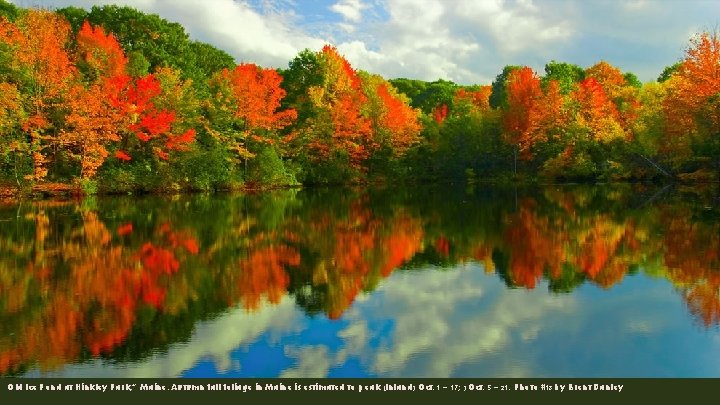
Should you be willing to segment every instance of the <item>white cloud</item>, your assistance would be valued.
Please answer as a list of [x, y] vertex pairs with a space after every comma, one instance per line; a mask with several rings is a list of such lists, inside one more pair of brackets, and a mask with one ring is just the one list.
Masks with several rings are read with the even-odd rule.
[[282, 372], [280, 378], [322, 378], [327, 376], [330, 366], [330, 360], [328, 354], [328, 347], [320, 345], [318, 346], [307, 346], [300, 348], [286, 347], [285, 354], [293, 358], [297, 358], [297, 365]]
[[337, 45], [339, 49], [346, 53], [351, 62], [366, 70], [378, 73], [386, 77], [406, 77], [427, 80], [435, 80], [440, 78], [471, 82], [480, 78], [477, 74], [463, 66], [463, 62], [474, 55], [481, 46], [471, 37], [454, 33], [451, 28], [452, 22], [447, 20], [447, 4], [453, 4], [439, 0], [427, 0], [420, 2], [409, 0], [390, 0], [385, 3], [385, 9], [388, 14], [388, 20], [382, 23], [369, 26], [368, 30], [371, 34], [374, 42], [373, 51], [369, 51], [367, 43], [354, 41]]
[[[710, 16], [720, 14], [720, 2], [699, 0], [691, 1], [637, 0], [616, 3], [603, 0], [421, 0], [338, 0], [318, 8], [316, 3], [288, 0], [213, 0], [205, 2], [186, 0], [14, 0], [22, 6], [60, 7], [70, 5], [88, 8], [93, 5], [113, 3], [132, 6], [182, 24], [193, 38], [210, 43], [228, 52], [240, 61], [257, 63], [264, 66], [283, 67], [303, 48], [318, 50], [326, 43], [335, 43], [354, 66], [388, 77], [407, 77], [425, 80], [448, 79], [464, 84], [488, 83], [508, 64], [529, 65], [541, 73], [544, 64], [551, 60], [565, 61], [586, 67], [604, 59], [624, 70], [636, 73], [643, 80], [653, 80], [664, 68], [680, 58], [689, 38], [687, 32], [715, 24]], [[331, 22], [335, 13], [340, 16], [340, 22]]]
[[510, 60], [506, 54], [518, 54], [522, 52], [538, 54], [569, 39], [572, 34], [571, 26], [562, 19], [545, 12], [537, 5], [529, 0], [511, 3], [500, 0], [483, 1], [403, 0], [388, 0], [383, 3], [388, 19], [381, 23], [365, 25], [363, 32], [369, 33], [371, 39], [338, 44], [338, 48], [345, 53], [352, 63], [364, 69], [379, 73], [386, 77], [407, 77], [425, 80], [448, 79], [464, 84], [475, 83], [489, 83], [505, 64], [518, 63]]
[[357, 23], [362, 19], [362, 11], [368, 7], [367, 5], [363, 4], [361, 0], [341, 0], [330, 7], [331, 10], [343, 16], [346, 20]]
[[[190, 34], [215, 45], [233, 55], [240, 61], [257, 63], [266, 66], [284, 67], [302, 48], [321, 48], [324, 41], [310, 36], [289, 24], [284, 14], [262, 15], [244, 3], [227, 0], [214, 0], [211, 7], [207, 7], [207, 3], [186, 0], [187, 4], [177, 7], [177, 1], [167, 1], [175, 7], [171, 12], [177, 21], [184, 25]], [[168, 8], [164, 0], [158, 0], [158, 7]]]
[[502, 0], [483, 2], [461, 2], [457, 10], [457, 16], [477, 25], [480, 31], [485, 30], [494, 38], [494, 42], [501, 51], [516, 52], [528, 49], [534, 49], [552, 42], [555, 47], [559, 41], [567, 40], [573, 33], [569, 23], [562, 20], [556, 21], [548, 16], [542, 14], [540, 9], [529, 0], [521, 1], [513, 6]]
[[649, 3], [645, 0], [631, 0], [625, 2], [624, 7], [630, 10], [639, 10], [645, 8], [648, 4]]
[[[148, 13], [155, 13], [166, 19], [182, 24], [191, 38], [212, 44], [234, 56], [238, 62], [250, 62], [269, 67], [286, 67], [289, 61], [303, 48], [320, 49], [326, 41], [308, 34], [294, 24], [295, 14], [290, 10], [273, 11], [271, 7], [266, 14], [262, 14], [243, 1], [225, 0], [215, 0], [204, 2], [188, 0], [46, 0], [40, 2], [42, 6], [55, 7], [64, 7], [70, 5], [90, 9], [93, 5], [114, 4], [133, 7]], [[35, 4], [23, 4], [23, 0], [15, 2], [27, 7]]]
[[351, 34], [355, 32], [356, 30], [356, 26], [351, 24], [345, 23], [340, 23], [336, 24], [341, 30], [348, 34]]

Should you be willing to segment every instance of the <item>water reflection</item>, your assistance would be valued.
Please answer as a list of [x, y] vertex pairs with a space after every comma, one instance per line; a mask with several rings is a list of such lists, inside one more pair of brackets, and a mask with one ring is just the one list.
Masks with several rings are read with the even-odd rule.
[[[537, 369], [555, 349], [538, 350], [537, 343], [558, 335], [564, 340], [595, 328], [582, 321], [601, 300], [609, 306], [630, 298], [665, 307], [634, 318], [629, 307], [616, 313], [631, 339], [653, 335], [669, 301], [684, 302], [685, 315], [709, 332], [720, 324], [720, 219], [703, 193], [643, 187], [593, 187], [498, 189], [419, 188], [411, 190], [290, 190], [249, 196], [188, 196], [171, 198], [118, 198], [73, 202], [45, 202], [0, 206], [0, 375], [106, 374], [119, 364], [133, 376], [196, 376], [229, 375], [335, 376], [562, 375], [576, 375], [580, 370], [564, 369], [555, 360], [553, 370]], [[626, 279], [637, 274], [644, 280], [665, 280], [670, 292], [643, 298], [658, 287]], [[589, 305], [584, 287], [595, 286], [605, 293]], [[525, 361], [517, 361], [516, 353], [526, 353]], [[262, 353], [263, 361], [252, 360], [255, 353]], [[601, 327], [604, 314], [593, 317]], [[216, 359], [203, 367], [203, 357]]]

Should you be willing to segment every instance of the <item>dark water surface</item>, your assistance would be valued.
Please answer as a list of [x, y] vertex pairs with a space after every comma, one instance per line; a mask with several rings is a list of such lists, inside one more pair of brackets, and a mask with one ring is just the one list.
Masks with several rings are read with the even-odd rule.
[[0, 376], [59, 377], [550, 377], [720, 377], [720, 209], [701, 192], [670, 187], [622, 186], [560, 186], [525, 189], [477, 187], [288, 190], [252, 195], [210, 195], [104, 198], [65, 202], [29, 202], [0, 205]]

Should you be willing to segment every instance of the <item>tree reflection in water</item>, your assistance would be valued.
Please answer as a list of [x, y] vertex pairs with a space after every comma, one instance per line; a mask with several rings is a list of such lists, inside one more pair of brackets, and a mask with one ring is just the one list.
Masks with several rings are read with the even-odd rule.
[[100, 357], [122, 362], [135, 360], [189, 338], [195, 324], [238, 305], [250, 312], [266, 304], [273, 305], [290, 296], [308, 315], [340, 320], [359, 295], [372, 293], [392, 272], [432, 268], [436, 271], [453, 271], [460, 263], [477, 262], [502, 279], [509, 288], [534, 289], [545, 283], [552, 294], [567, 293], [588, 282], [607, 290], [638, 271], [670, 280], [687, 304], [690, 315], [706, 328], [720, 324], [720, 223], [716, 210], [705, 208], [701, 194], [689, 199], [673, 192], [647, 203], [656, 191], [651, 188], [595, 186], [515, 190], [488, 188], [470, 192], [458, 189], [370, 190], [293, 190], [243, 196], [185, 196], [170, 201], [153, 198], [103, 198], [94, 203], [42, 202], [1, 207], [0, 252], [0, 375], [21, 375], [31, 367], [50, 370]]

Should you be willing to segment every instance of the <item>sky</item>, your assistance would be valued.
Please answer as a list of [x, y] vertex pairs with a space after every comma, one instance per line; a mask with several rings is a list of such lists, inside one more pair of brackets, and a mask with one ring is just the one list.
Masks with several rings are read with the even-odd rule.
[[712, 0], [335, 0], [10, 0], [21, 7], [58, 8], [68, 6], [90, 8], [94, 5], [113, 4], [130, 6], [147, 13], [155, 13], [168, 20], [182, 24], [192, 39], [209, 43], [231, 54], [239, 62], [254, 63], [266, 67], [284, 68], [303, 49], [319, 50], [327, 43], [336, 46], [355, 68], [379, 74], [388, 79], [403, 77], [430, 81], [440, 79], [451, 80], [459, 84], [490, 84], [505, 65], [528, 65], [542, 75], [544, 64], [552, 60], [588, 67], [602, 60], [635, 74], [643, 81], [654, 81], [664, 68], [681, 59], [691, 37], [699, 32], [716, 29], [720, 24], [720, 1]]

